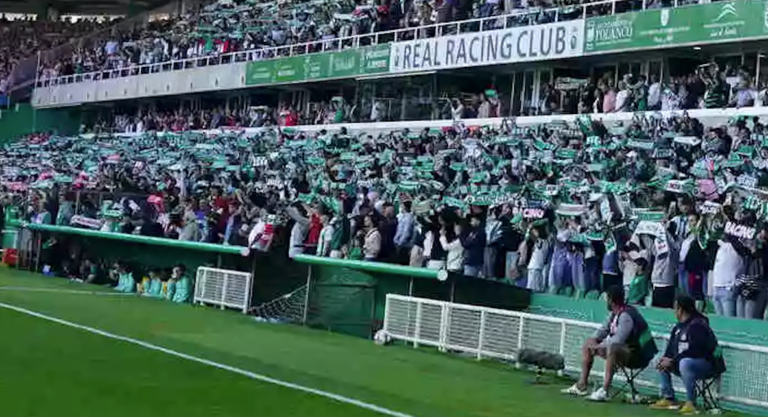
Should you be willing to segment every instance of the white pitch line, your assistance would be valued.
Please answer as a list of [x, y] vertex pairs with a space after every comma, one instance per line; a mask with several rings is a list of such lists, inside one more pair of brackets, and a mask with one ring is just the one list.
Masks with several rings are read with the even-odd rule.
[[109, 338], [140, 346], [152, 350], [161, 352], [166, 354], [238, 374], [256, 380], [323, 397], [393, 417], [416, 417], [412, 415], [396, 411], [359, 400], [317, 389], [312, 388], [273, 378], [235, 367], [187, 354], [129, 337], [117, 335], [106, 331], [57, 318], [20, 307], [0, 302], [0, 307], [52, 322]]
[[111, 292], [105, 292], [82, 290], [61, 289], [51, 288], [38, 288], [34, 287], [12, 286], [0, 286], [0, 291], [34, 292], [47, 292], [51, 293], [74, 294], [94, 295], [111, 296], [125, 296], [136, 295], [134, 294]]

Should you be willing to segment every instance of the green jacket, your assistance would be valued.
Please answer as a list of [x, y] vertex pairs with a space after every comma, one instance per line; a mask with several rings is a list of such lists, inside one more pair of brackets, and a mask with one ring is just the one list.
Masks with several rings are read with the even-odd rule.
[[[174, 282], [173, 286], [174, 288], [173, 295], [169, 297], [170, 300], [177, 303], [187, 303], [191, 302], [194, 285], [191, 279], [186, 276], [184, 276]], [[169, 283], [169, 294], [170, 292], [171, 285]]]
[[167, 281], [166, 286], [166, 290], [164, 294], [164, 298], [167, 300], [173, 300], [174, 295], [176, 290], [176, 280], [172, 278]]
[[116, 291], [127, 293], [134, 293], [136, 290], [136, 284], [134, 279], [132, 273], [128, 272], [119, 274], [118, 284], [115, 288]]
[[146, 295], [155, 298], [162, 298], [163, 294], [163, 282], [158, 278], [154, 278], [156, 279], [151, 279], [145, 282], [146, 287], [144, 289], [144, 295]]

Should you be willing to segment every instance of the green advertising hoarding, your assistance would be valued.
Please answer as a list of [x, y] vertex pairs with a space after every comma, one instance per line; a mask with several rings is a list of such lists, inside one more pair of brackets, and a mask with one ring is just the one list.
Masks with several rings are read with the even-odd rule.
[[261, 61], [248, 62], [246, 69], [246, 85], [251, 86], [291, 83], [339, 78], [351, 78], [359, 76], [386, 73], [389, 69], [390, 44], [384, 44], [375, 46], [352, 49], [336, 52], [312, 54]]
[[587, 19], [584, 52], [609, 52], [632, 49], [674, 46], [740, 40], [768, 36], [768, 3], [764, 1], [721, 2], [673, 8], [665, 8]]

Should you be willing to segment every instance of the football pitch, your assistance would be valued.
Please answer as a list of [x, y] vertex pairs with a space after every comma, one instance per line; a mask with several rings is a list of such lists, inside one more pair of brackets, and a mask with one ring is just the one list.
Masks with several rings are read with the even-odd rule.
[[378, 346], [370, 341], [296, 326], [259, 323], [238, 313], [113, 294], [111, 290], [0, 268], [0, 414], [15, 417], [66, 415], [125, 417], [333, 416], [338, 417], [398, 416], [402, 417], [501, 416], [529, 417], [552, 416], [656, 416], [670, 413], [617, 403], [593, 404], [558, 394], [566, 380], [547, 385], [531, 385], [532, 374], [513, 370], [510, 366], [492, 362], [480, 362], [407, 346]]

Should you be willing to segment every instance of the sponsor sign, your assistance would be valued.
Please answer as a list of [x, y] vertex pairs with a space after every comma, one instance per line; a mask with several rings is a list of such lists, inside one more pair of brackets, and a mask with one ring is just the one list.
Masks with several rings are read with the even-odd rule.
[[251, 86], [293, 83], [340, 78], [350, 78], [363, 75], [373, 75], [387, 72], [389, 68], [390, 44], [384, 44], [375, 46], [352, 49], [329, 53], [321, 53], [259, 61], [248, 62], [246, 68], [246, 85]]
[[763, 1], [736, 1], [734, 2], [719, 2], [681, 7], [650, 10], [587, 19], [586, 23], [584, 52], [602, 52], [641, 48], [662, 47], [736, 40], [761, 37], [768, 35], [768, 3]]

